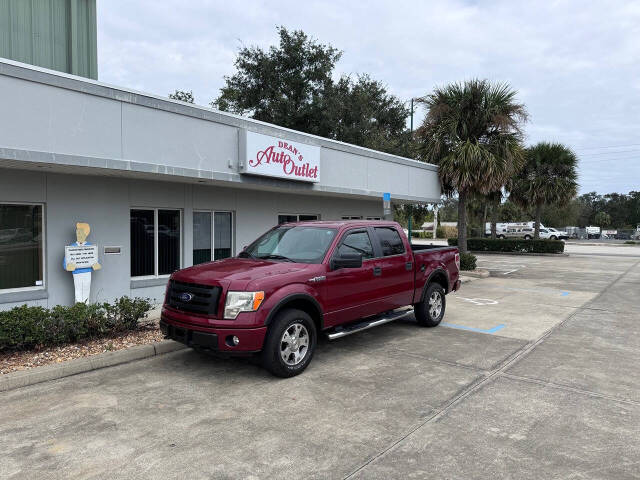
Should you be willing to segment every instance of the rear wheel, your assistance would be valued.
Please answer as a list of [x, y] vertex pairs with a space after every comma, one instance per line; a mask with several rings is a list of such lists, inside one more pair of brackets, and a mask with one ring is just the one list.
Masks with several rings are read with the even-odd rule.
[[441, 285], [437, 283], [433, 283], [428, 286], [422, 301], [414, 306], [414, 311], [415, 317], [419, 325], [427, 327], [434, 327], [440, 324], [441, 321], [444, 316], [446, 304], [445, 292]]
[[498, 238], [501, 239], [505, 239], [505, 236], [503, 235], [498, 235]]
[[526, 240], [530, 240], [532, 237], [529, 235], [525, 235], [524, 238]]
[[315, 325], [311, 318], [306, 312], [295, 309], [287, 309], [278, 313], [269, 328], [261, 354], [263, 367], [275, 375], [281, 377], [291, 377], [297, 375], [306, 369], [313, 356], [317, 341], [317, 335]]
[[557, 240], [557, 237], [555, 235], [551, 235], [553, 236], [550, 236], [550, 240]]

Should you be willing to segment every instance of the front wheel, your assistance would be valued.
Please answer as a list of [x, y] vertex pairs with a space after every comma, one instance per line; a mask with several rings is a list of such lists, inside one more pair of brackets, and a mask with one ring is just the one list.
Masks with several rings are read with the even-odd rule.
[[530, 240], [532, 237], [529, 235], [525, 235], [524, 238], [526, 240]]
[[304, 371], [312, 359], [317, 343], [317, 335], [315, 325], [311, 318], [306, 312], [295, 309], [287, 309], [278, 313], [269, 328], [262, 352], [262, 366], [274, 375], [285, 378], [297, 375]]
[[553, 236], [550, 236], [550, 240], [557, 240], [557, 237], [555, 235], [551, 235]]
[[441, 321], [444, 316], [446, 304], [445, 292], [441, 285], [433, 283], [428, 286], [422, 301], [414, 306], [414, 311], [415, 317], [419, 325], [427, 327], [434, 327], [440, 324]]

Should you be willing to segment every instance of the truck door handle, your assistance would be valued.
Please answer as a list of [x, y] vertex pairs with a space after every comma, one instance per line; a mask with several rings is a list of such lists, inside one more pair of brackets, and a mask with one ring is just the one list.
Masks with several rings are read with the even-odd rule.
[[373, 271], [374, 276], [381, 276], [382, 272], [382, 268], [380, 267], [375, 267], [374, 266]]
[[406, 262], [405, 267], [405, 268], [407, 271], [411, 271], [413, 267], [413, 263], [411, 262]]

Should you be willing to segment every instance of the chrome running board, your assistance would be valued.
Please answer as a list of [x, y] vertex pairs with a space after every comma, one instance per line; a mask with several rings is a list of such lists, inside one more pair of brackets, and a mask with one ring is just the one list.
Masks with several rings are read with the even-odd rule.
[[404, 317], [413, 312], [413, 307], [410, 306], [397, 309], [369, 319], [339, 327], [331, 333], [327, 333], [328, 340], [335, 340], [339, 338], [387, 323], [397, 320]]

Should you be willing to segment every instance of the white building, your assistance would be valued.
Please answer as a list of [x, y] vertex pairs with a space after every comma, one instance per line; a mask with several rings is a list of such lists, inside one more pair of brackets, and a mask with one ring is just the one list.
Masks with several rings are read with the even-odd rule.
[[75, 241], [75, 222], [88, 222], [92, 228], [88, 241], [97, 245], [102, 270], [93, 273], [91, 301], [106, 301], [124, 295], [161, 298], [169, 274], [176, 269], [237, 254], [243, 246], [278, 222], [296, 220], [382, 217], [382, 193], [389, 192], [393, 202], [438, 202], [440, 190], [435, 166], [274, 126], [242, 117], [7, 60], [0, 60], [0, 104], [4, 113], [0, 118], [0, 309], [24, 303], [48, 306], [74, 302], [72, 274], [62, 269], [65, 246]]

